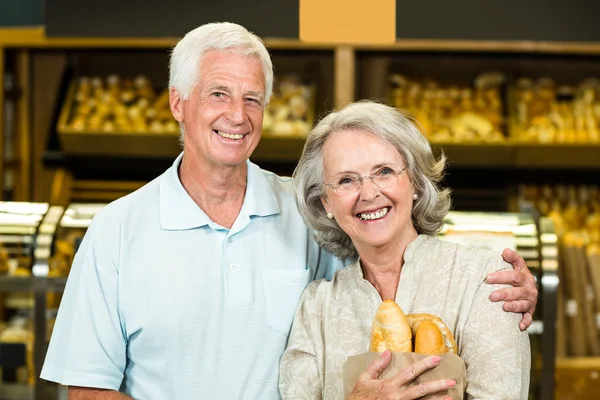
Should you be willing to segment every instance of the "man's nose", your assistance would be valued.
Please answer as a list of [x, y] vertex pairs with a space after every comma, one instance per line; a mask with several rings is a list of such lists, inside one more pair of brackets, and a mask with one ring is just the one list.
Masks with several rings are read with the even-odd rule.
[[245, 122], [245, 107], [243, 99], [239, 99], [235, 100], [231, 100], [227, 114], [227, 119], [234, 124], [239, 125]]

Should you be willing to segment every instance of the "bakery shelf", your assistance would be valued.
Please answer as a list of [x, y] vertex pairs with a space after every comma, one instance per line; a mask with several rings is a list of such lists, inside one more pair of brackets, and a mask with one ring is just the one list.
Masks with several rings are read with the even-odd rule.
[[433, 148], [438, 151], [442, 149], [447, 158], [450, 167], [473, 168], [479, 168], [483, 167], [490, 168], [511, 168], [514, 164], [514, 147], [508, 144], [464, 144], [449, 143], [445, 144], [432, 144]]
[[305, 138], [284, 138], [262, 137], [250, 160], [257, 161], [276, 161], [296, 163], [299, 159], [303, 150], [305, 142]]
[[26, 277], [4, 276], [0, 276], [0, 292], [4, 292], [8, 291], [15, 292], [27, 292], [33, 289], [33, 277]]
[[556, 399], [588, 399], [597, 398], [597, 395], [600, 390], [600, 357], [584, 357], [582, 358], [558, 358], [556, 362]]
[[47, 291], [62, 292], [66, 284], [66, 277], [50, 277], [46, 278], [28, 277], [0, 276], [0, 292], [4, 292], [8, 291], [13, 292], [25, 292], [32, 291], [35, 285], [45, 284]]
[[138, 158], [154, 158], [171, 157], [177, 154], [181, 151], [177, 134], [128, 133], [72, 132], [62, 132], [60, 135], [61, 144], [63, 152], [68, 155], [85, 156], [107, 156], [111, 157], [122, 156]]
[[550, 168], [555, 169], [559, 168], [572, 169], [600, 169], [600, 145], [596, 144], [535, 144], [520, 144], [515, 147], [515, 166], [518, 168]]
[[7, 400], [29, 400], [34, 398], [34, 389], [32, 386], [23, 384], [13, 384], [3, 383], [0, 387], [0, 399]]

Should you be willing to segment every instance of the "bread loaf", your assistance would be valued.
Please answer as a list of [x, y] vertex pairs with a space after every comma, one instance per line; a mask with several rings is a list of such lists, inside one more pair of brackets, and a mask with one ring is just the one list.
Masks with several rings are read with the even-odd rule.
[[382, 352], [388, 349], [393, 352], [412, 352], [433, 355], [442, 354], [450, 352], [457, 354], [457, 345], [452, 333], [440, 318], [426, 313], [405, 315], [401, 308], [392, 300], [385, 300], [380, 306], [373, 321], [371, 334], [370, 351], [375, 352]]
[[412, 336], [410, 327], [402, 310], [393, 300], [386, 300], [380, 306], [375, 316], [372, 327], [371, 338], [371, 346], [370, 351], [377, 352], [382, 352], [388, 349], [393, 352], [412, 352]]

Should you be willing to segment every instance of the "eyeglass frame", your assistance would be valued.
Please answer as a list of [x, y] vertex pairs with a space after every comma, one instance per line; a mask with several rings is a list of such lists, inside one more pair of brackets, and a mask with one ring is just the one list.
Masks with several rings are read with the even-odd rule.
[[[373, 179], [376, 175], [376, 173], [362, 176], [359, 175], [356, 177], [360, 183], [360, 184], [355, 191], [348, 193], [342, 194], [336, 191], [342, 184], [338, 184], [323, 182], [322, 183], [327, 186], [337, 194], [342, 196], [354, 194], [358, 192], [362, 186], [364, 179], [369, 179], [373, 185], [380, 189], [391, 187], [392, 186], [383, 187], [379, 186]], [[395, 171], [390, 167], [383, 167], [388, 168], [392, 170], [392, 174], [399, 176], [408, 168], [408, 164], [404, 168], [399, 171]]]

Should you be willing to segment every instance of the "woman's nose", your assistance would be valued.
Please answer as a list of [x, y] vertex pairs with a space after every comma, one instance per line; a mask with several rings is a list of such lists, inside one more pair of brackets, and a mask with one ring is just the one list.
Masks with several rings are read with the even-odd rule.
[[368, 201], [373, 199], [377, 197], [380, 193], [380, 188], [376, 185], [374, 183], [371, 179], [365, 177], [361, 181], [361, 185], [359, 191], [361, 199]]

